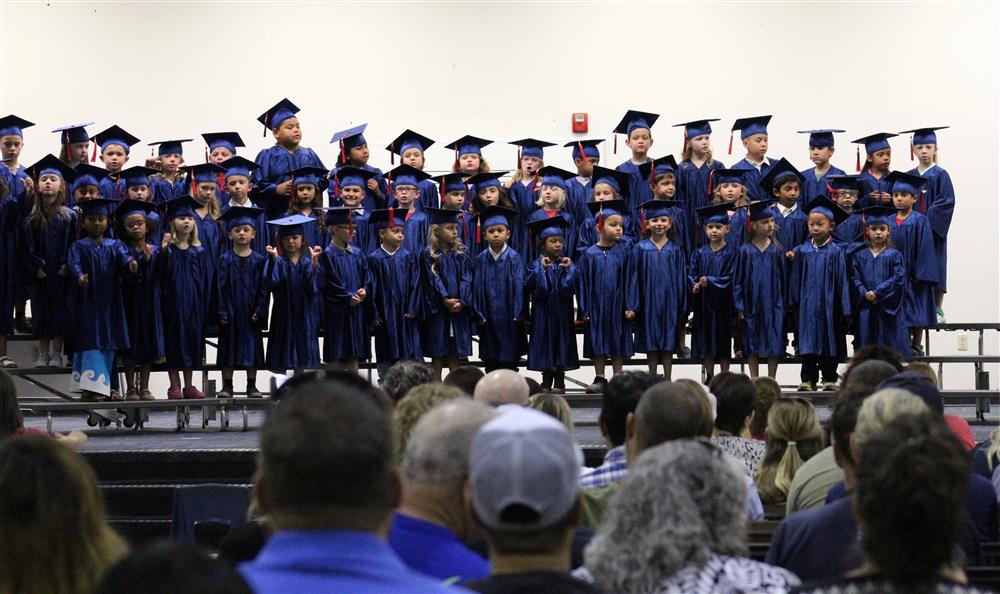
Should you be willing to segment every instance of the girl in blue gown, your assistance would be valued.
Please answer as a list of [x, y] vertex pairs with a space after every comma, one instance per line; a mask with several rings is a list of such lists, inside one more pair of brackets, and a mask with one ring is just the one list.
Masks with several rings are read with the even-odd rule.
[[380, 377], [384, 377], [385, 373], [392, 364], [401, 359], [421, 360], [420, 341], [416, 316], [419, 311], [418, 292], [419, 275], [415, 255], [405, 247], [404, 234], [405, 223], [401, 211], [393, 209], [372, 212], [371, 224], [380, 240], [380, 245], [368, 254], [369, 268], [372, 280], [370, 294], [368, 298], [374, 332], [376, 359]]
[[299, 214], [317, 219], [316, 224], [307, 225], [303, 227], [305, 244], [307, 248], [317, 247], [324, 249], [329, 243], [329, 237], [323, 221], [324, 214], [321, 208], [322, 192], [328, 183], [326, 177], [328, 172], [324, 169], [313, 167], [306, 167], [293, 170], [291, 174], [294, 181], [294, 191], [288, 205], [288, 209], [285, 216]]
[[703, 225], [706, 241], [692, 253], [688, 271], [688, 285], [691, 289], [691, 308], [693, 312], [691, 349], [693, 358], [702, 359], [706, 381], [714, 375], [714, 364], [718, 359], [721, 371], [728, 371], [731, 358], [732, 326], [733, 313], [732, 282], [737, 252], [724, 241], [729, 227], [728, 204], [704, 206], [696, 211]]
[[370, 340], [367, 297], [371, 288], [371, 278], [366, 254], [350, 244], [354, 232], [355, 224], [351, 217], [352, 211], [347, 207], [327, 209], [325, 221], [331, 241], [319, 259], [321, 290], [324, 307], [323, 324], [324, 330], [323, 362], [328, 363], [341, 363], [356, 371], [358, 367], [358, 361], [370, 359]]
[[759, 377], [759, 363], [761, 356], [767, 359], [768, 375], [773, 378], [777, 372], [778, 358], [784, 354], [785, 345], [784, 324], [785, 294], [785, 250], [774, 241], [775, 231], [774, 214], [769, 202], [759, 201], [748, 206], [751, 231], [747, 240], [738, 250], [734, 277], [733, 302], [740, 321], [740, 333], [743, 353], [747, 360], [751, 378]]
[[714, 159], [710, 139], [712, 130], [710, 122], [719, 120], [712, 118], [708, 118], [674, 125], [677, 127], [684, 126], [684, 142], [681, 154], [682, 161], [677, 168], [677, 191], [686, 211], [686, 219], [689, 223], [692, 242], [689, 253], [706, 243], [697, 214], [698, 209], [708, 205], [712, 198], [708, 188], [709, 178], [713, 170], [726, 168], [723, 163]]
[[910, 359], [911, 352], [905, 317], [901, 316], [906, 278], [906, 271], [902, 254], [893, 247], [890, 237], [890, 222], [895, 214], [894, 209], [875, 207], [864, 210], [867, 245], [853, 255], [851, 280], [853, 291], [857, 346], [881, 345], [889, 347], [898, 353], [906, 360]]

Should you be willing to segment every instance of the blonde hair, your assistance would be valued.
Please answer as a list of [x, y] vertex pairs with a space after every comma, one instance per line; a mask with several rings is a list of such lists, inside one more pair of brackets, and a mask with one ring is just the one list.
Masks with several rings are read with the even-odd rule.
[[[525, 179], [522, 167], [518, 167], [512, 178], [514, 182], [519, 182]], [[539, 159], [540, 162], [539, 167], [539, 171], [544, 165], [544, 159]]]
[[[693, 156], [693, 149], [691, 143], [687, 141], [681, 154], [682, 161], [691, 161]], [[713, 162], [713, 150], [710, 144], [709, 148], [706, 154], [706, 158], [705, 162], [709, 164]]]
[[935, 386], [939, 386], [938, 376], [931, 365], [922, 361], [912, 361], [906, 365], [905, 370], [917, 373], [931, 380]]
[[[427, 237], [428, 249], [432, 257], [436, 260], [443, 250], [440, 239], [438, 235], [440, 224], [431, 224], [428, 228], [428, 235]], [[451, 250], [463, 253], [467, 250], [459, 237], [456, 237], [455, 243]]]
[[[490, 166], [481, 154], [477, 156], [479, 156], [480, 160], [480, 166], [476, 173], [486, 173], [490, 172]], [[459, 172], [460, 168], [457, 159], [452, 168], [452, 172]]]
[[897, 417], [907, 414], [917, 415], [930, 413], [930, 409], [920, 398], [905, 390], [897, 388], [886, 388], [879, 391], [864, 400], [859, 411], [853, 437], [855, 445], [860, 450], [864, 444]]
[[33, 202], [31, 210], [25, 221], [27, 224], [32, 225], [37, 229], [47, 227], [51, 217], [58, 217], [66, 221], [72, 220], [73, 216], [73, 212], [66, 206], [67, 190], [67, 183], [60, 177], [61, 184], [55, 200], [52, 205], [52, 212], [47, 212], [44, 203], [44, 199], [38, 189], [31, 191]]
[[[566, 206], [567, 196], [565, 190], [556, 186], [552, 186], [556, 192], [557, 198], [558, 198], [557, 205], [557, 210], [564, 210]], [[544, 203], [543, 199], [540, 195], [538, 199], [535, 203], [537, 206], [542, 207]]]
[[[721, 203], [725, 202], [721, 195], [721, 184], [716, 184], [713, 190], [714, 203]], [[746, 187], [742, 184], [738, 184], [741, 189], [741, 195], [732, 203], [739, 205], [744, 200], [748, 199], [748, 192]]]
[[202, 205], [201, 199], [196, 197], [195, 201], [201, 206], [207, 207], [208, 216], [213, 220], [217, 220], [221, 216], [221, 212], [217, 197], [217, 194], [208, 199]]
[[[199, 239], [198, 232], [198, 227], [195, 223], [188, 237], [188, 242], [189, 246], [199, 247], [202, 245]], [[169, 227], [171, 235], [171, 244], [174, 245], [178, 242], [178, 237], [175, 225], [175, 219], [171, 219], [170, 222]]]
[[404, 458], [408, 441], [412, 432], [420, 418], [438, 404], [445, 401], [468, 396], [459, 388], [439, 382], [418, 385], [410, 389], [402, 399], [398, 402], [393, 410], [393, 425], [396, 438], [396, 459], [397, 465], [402, 463]]
[[550, 393], [539, 393], [529, 398], [528, 407], [542, 412], [560, 421], [569, 431], [572, 434], [574, 430], [571, 409], [567, 401], [562, 395]]
[[798, 397], [780, 399], [772, 406], [768, 414], [767, 421], [765, 454], [755, 479], [763, 503], [778, 503], [785, 500], [794, 475], [804, 462], [822, 450], [824, 446], [823, 432], [816, 416], [815, 408], [808, 400]]

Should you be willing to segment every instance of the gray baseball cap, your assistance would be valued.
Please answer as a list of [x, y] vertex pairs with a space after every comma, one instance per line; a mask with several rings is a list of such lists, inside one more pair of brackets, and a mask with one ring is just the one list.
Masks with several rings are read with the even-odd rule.
[[551, 417], [536, 410], [519, 407], [503, 407], [500, 415], [483, 426], [475, 436], [470, 452], [470, 479], [473, 496], [473, 505], [478, 518], [488, 528], [502, 532], [534, 532], [553, 526], [565, 518], [577, 500], [579, 467], [574, 442], [564, 425]]

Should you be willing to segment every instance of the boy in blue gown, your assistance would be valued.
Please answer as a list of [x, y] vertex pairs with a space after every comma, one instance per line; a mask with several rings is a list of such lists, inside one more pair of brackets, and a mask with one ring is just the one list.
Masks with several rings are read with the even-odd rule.
[[[268, 215], [265, 209], [266, 204], [255, 204], [252, 198], [259, 196], [254, 194], [251, 179], [252, 173], [257, 167], [256, 163], [240, 156], [235, 156], [219, 164], [226, 170], [223, 179], [225, 184], [228, 200], [220, 205], [220, 210], [223, 218], [230, 208], [238, 207], [258, 209], [252, 225], [255, 231], [251, 246], [255, 252], [263, 255], [270, 240], [267, 231], [266, 223]], [[275, 213], [274, 218], [280, 218], [284, 213]]]
[[864, 225], [871, 238], [877, 233], [884, 237], [882, 245], [876, 245], [874, 239], [870, 239], [853, 257], [851, 264], [851, 279], [853, 292], [857, 342], [859, 346], [878, 345], [885, 346], [900, 354], [903, 360], [909, 360], [911, 355], [909, 335], [903, 310], [906, 281], [906, 268], [902, 254], [892, 246], [889, 237], [896, 209], [885, 207], [871, 207], [863, 211]]
[[271, 131], [276, 141], [275, 145], [259, 152], [255, 159], [258, 169], [253, 171], [253, 183], [256, 190], [268, 198], [278, 195], [288, 200], [293, 191], [290, 182], [289, 172], [300, 167], [312, 166], [326, 169], [324, 164], [312, 149], [300, 146], [302, 135], [299, 121], [296, 115], [299, 111], [298, 107], [287, 99], [283, 99], [258, 118], [259, 122]]
[[[101, 160], [105, 165], [108, 175], [100, 181], [100, 196], [120, 201], [126, 197], [126, 193], [123, 176], [121, 175], [123, 164], [129, 160], [131, 147], [141, 140], [116, 125], [114, 125], [94, 136], [94, 141], [100, 149]], [[124, 152], [123, 162], [114, 164], [113, 160], [121, 157]], [[118, 155], [105, 155], [110, 150]], [[121, 153], [113, 150], [119, 148]]]
[[769, 199], [769, 195], [764, 193], [760, 186], [760, 180], [768, 173], [775, 160], [766, 157], [768, 146], [768, 137], [767, 126], [771, 119], [771, 115], [757, 116], [737, 119], [732, 126], [730, 142], [730, 155], [732, 146], [732, 132], [740, 129], [742, 144], [747, 150], [745, 157], [733, 165], [731, 169], [747, 170], [745, 186], [751, 200], [756, 201]]
[[840, 129], [801, 130], [799, 134], [809, 134], [809, 155], [814, 167], [800, 171], [802, 178], [802, 190], [798, 202], [800, 208], [810, 203], [821, 194], [829, 197], [829, 179], [834, 176], [840, 176], [847, 175], [844, 171], [834, 166], [830, 162], [835, 150], [835, 143], [834, 134], [846, 132]]
[[25, 183], [30, 177], [24, 166], [19, 163], [19, 158], [24, 146], [23, 129], [34, 126], [33, 123], [15, 115], [8, 115], [0, 119], [0, 173], [0, 177], [7, 183], [11, 196], [19, 203], [22, 215], [27, 216], [30, 212], [32, 206], [27, 195]]
[[[418, 253], [426, 244], [428, 222], [421, 203], [423, 183], [429, 180], [429, 175], [418, 169], [407, 165], [400, 165], [389, 172], [388, 177], [391, 181], [390, 193], [392, 198], [391, 203], [395, 213], [403, 219], [404, 246], [410, 254]], [[373, 225], [368, 232], [370, 248], [369, 252], [376, 250], [380, 242], [377, 231], [379, 227]]]
[[600, 163], [600, 153], [597, 145], [603, 142], [603, 138], [595, 140], [577, 140], [566, 143], [563, 147], [572, 147], [571, 156], [577, 169], [577, 175], [566, 182], [567, 190], [567, 208], [577, 221], [581, 221], [587, 217], [588, 213], [586, 204], [590, 199], [592, 192], [592, 179], [594, 166]]
[[628, 202], [625, 198], [631, 190], [632, 181], [630, 175], [620, 171], [608, 169], [594, 165], [591, 189], [592, 200], [585, 204], [587, 211], [585, 218], [578, 223], [575, 240], [575, 253], [578, 255], [597, 242], [599, 238], [595, 213], [601, 209], [594, 204], [601, 201], [597, 195], [599, 190], [610, 189], [613, 193], [608, 196], [618, 196], [612, 199], [625, 201], [626, 205], [622, 210], [623, 218], [623, 234], [621, 240], [629, 247], [638, 241], [638, 231], [633, 216], [625, 212]]
[[[161, 203], [190, 194], [195, 195], [189, 175], [182, 175], [183, 169], [183, 143], [191, 141], [193, 139], [179, 139], [150, 142], [147, 146], [157, 146], [157, 159], [147, 159], [147, 164], [151, 166], [158, 161], [161, 174], [155, 178], [155, 194]], [[169, 171], [165, 162], [168, 159], [177, 166], [177, 170], [171, 179], [167, 178]]]
[[629, 188], [624, 194], [627, 206], [623, 215], [637, 215], [640, 204], [652, 199], [652, 191], [648, 183], [648, 178], [643, 177], [639, 172], [638, 167], [649, 160], [648, 153], [653, 143], [651, 128], [658, 118], [659, 114], [644, 112], [629, 109], [614, 130], [615, 134], [626, 134], [626, 145], [631, 151], [631, 158], [617, 166], [614, 170], [626, 173], [630, 176]]
[[330, 201], [340, 207], [349, 208], [352, 212], [351, 220], [354, 226], [354, 232], [351, 243], [363, 253], [369, 253], [375, 246], [374, 234], [368, 223], [371, 210], [364, 207], [364, 200], [368, 183], [376, 178], [375, 172], [350, 166], [344, 166], [336, 170], [331, 179], [331, 188]]
[[326, 227], [323, 223], [324, 213], [321, 203], [323, 191], [327, 188], [329, 181], [327, 177], [329, 172], [325, 169], [310, 166], [296, 169], [290, 172], [292, 180], [293, 196], [298, 196], [300, 192], [305, 195], [312, 187], [313, 199], [309, 204], [307, 212], [303, 202], [293, 200], [292, 204], [298, 204], [296, 209], [289, 208], [286, 214], [300, 214], [317, 219], [317, 224], [304, 226], [304, 241], [307, 248], [316, 247], [325, 248], [329, 243], [329, 238]]
[[732, 294], [733, 276], [735, 269], [736, 251], [724, 240], [729, 227], [731, 205], [722, 203], [699, 208], [697, 212], [705, 232], [706, 241], [692, 253], [688, 270], [688, 284], [691, 289], [691, 307], [693, 314], [691, 349], [692, 357], [703, 361], [706, 381], [714, 375], [714, 361], [719, 360], [721, 371], [728, 371], [730, 362], [734, 311]]
[[374, 332], [376, 360], [380, 379], [389, 367], [399, 359], [421, 360], [419, 329], [416, 319], [418, 299], [414, 298], [419, 289], [419, 277], [415, 255], [404, 246], [404, 229], [405, 221], [400, 210], [390, 209], [373, 211], [369, 220], [379, 241], [379, 247], [367, 254], [371, 280], [371, 290], [368, 298]]
[[891, 206], [891, 196], [886, 178], [888, 176], [891, 157], [891, 149], [888, 139], [898, 136], [897, 134], [885, 133], [876, 133], [851, 142], [855, 144], [864, 145], [866, 153], [865, 165], [863, 169], [860, 159], [860, 148], [859, 146], [857, 161], [861, 194], [857, 208], [862, 209], [871, 206]]
[[[685, 254], [685, 258], [690, 254], [693, 244], [693, 228], [689, 218], [686, 206], [683, 202], [684, 198], [680, 193], [678, 186], [677, 165], [675, 158], [671, 155], [656, 159], [651, 159], [639, 167], [639, 175], [646, 179], [652, 195], [652, 200], [665, 200], [675, 202], [669, 209], [675, 240]], [[638, 214], [641, 229], [643, 212], [640, 207]]]
[[[368, 211], [387, 207], [388, 195], [387, 185], [382, 170], [368, 164], [369, 152], [367, 141], [363, 134], [368, 124], [361, 125], [337, 132], [332, 137], [330, 143], [339, 145], [339, 153], [336, 165], [338, 170], [344, 167], [351, 167], [363, 170], [373, 175], [366, 178], [365, 195], [361, 202], [361, 207]], [[331, 193], [329, 206], [341, 206]]]
[[371, 286], [371, 278], [366, 254], [351, 244], [356, 225], [351, 208], [337, 207], [327, 210], [325, 219], [330, 241], [319, 260], [321, 289], [324, 306], [323, 322], [324, 330], [323, 362], [328, 363], [342, 363], [356, 371], [360, 360], [370, 359], [370, 338], [366, 302]]
[[[390, 152], [391, 161], [394, 165], [394, 155], [399, 155], [401, 163], [423, 171], [426, 163], [426, 150], [436, 142], [412, 130], [407, 129], [385, 148]], [[440, 206], [438, 188], [429, 176], [419, 182], [419, 197], [417, 203], [422, 207], [436, 208]], [[390, 201], [389, 206], [396, 206]]]
[[523, 290], [525, 275], [522, 257], [507, 244], [511, 232], [512, 222], [518, 215], [517, 211], [491, 205], [479, 214], [479, 225], [487, 246], [473, 260], [473, 301], [476, 320], [479, 327], [479, 357], [484, 363], [487, 372], [500, 368], [517, 369], [517, 363], [526, 349], [523, 318], [525, 302]]
[[[576, 229], [581, 219], [577, 219], [569, 209], [568, 202], [557, 213], [546, 209], [544, 205], [535, 207], [534, 211], [530, 214], [526, 223], [520, 223], [520, 217], [513, 222], [515, 226], [512, 230], [512, 243], [521, 255], [526, 267], [538, 255], [528, 230], [528, 225], [532, 222], [546, 218], [557, 216], [565, 219], [571, 231], [567, 234], [565, 250], [568, 255], [576, 252], [576, 235], [571, 230]], [[568, 185], [573, 178], [573, 173], [553, 166], [545, 166], [539, 172], [539, 188], [551, 186], [562, 191], [568, 199]], [[539, 200], [542, 200], [542, 192], [539, 192]]]

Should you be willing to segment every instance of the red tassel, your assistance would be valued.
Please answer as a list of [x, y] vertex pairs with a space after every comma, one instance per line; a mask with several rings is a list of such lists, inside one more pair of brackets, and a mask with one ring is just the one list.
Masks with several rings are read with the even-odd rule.
[[614, 139], [613, 154], [617, 154], [617, 139], [618, 135], [616, 134], [614, 134]]
[[263, 133], [263, 137], [267, 138], [266, 137], [269, 128], [267, 122], [271, 121], [270, 120], [269, 113], [265, 113], [263, 126], [264, 128]]
[[913, 137], [911, 134], [910, 140], [910, 144], [909, 148], [910, 152], [910, 160], [913, 161], [914, 159], [914, 150], [913, 141]]
[[190, 184], [191, 196], [197, 198], [197, 184], [193, 173], [189, 173], [190, 180]]
[[[387, 192], [393, 192], [392, 183], [391, 172], [387, 172], [386, 174], [387, 186]], [[385, 196], [387, 204], [388, 203], [391, 197], [387, 196], [386, 197]]]
[[578, 141], [578, 148], [580, 152], [580, 157], [583, 162], [587, 162], [587, 156], [586, 156], [582, 142]]
[[860, 146], [859, 145], [856, 149], [856, 170], [857, 172], [861, 172], [860, 148]]
[[439, 207], [443, 207], [446, 192], [445, 189], [445, 178], [443, 175], [440, 180], [440, 192]]
[[596, 227], [599, 234], [603, 232], [604, 215], [603, 214], [603, 207], [602, 205], [599, 211]]
[[867, 239], [868, 227], [867, 221], [867, 217], [862, 213], [862, 237], [863, 239]]
[[92, 151], [91, 162], [95, 162], [97, 157], [98, 146], [96, 141], [95, 139], [93, 149]]
[[395, 154], [394, 147], [393, 143], [391, 143], [389, 149], [390, 147], [390, 161], [391, 165], [394, 165], [394, 160]]
[[395, 227], [394, 220], [394, 208], [390, 206], [388, 210], [389, 210], [388, 217], [388, 228], [392, 229], [393, 228]]
[[208, 146], [206, 146], [205, 149], [205, 163], [209, 163], [210, 159]]
[[224, 191], [225, 187], [225, 174], [221, 172], [217, 174], [216, 181], [220, 191]]
[[832, 200], [834, 196], [834, 190], [830, 184], [826, 182], [826, 188], [827, 188], [830, 199]]
[[682, 151], [682, 158], [688, 147], [689, 141], [687, 129], [685, 126], [684, 133]]
[[517, 156], [517, 170], [522, 172], [523, 174], [522, 166], [523, 168], [522, 158], [521, 147], [518, 147]]
[[708, 196], [711, 197], [713, 192], [714, 171], [716, 170], [712, 169], [710, 172], [708, 183]]
[[459, 154], [457, 144], [454, 150], [454, 167], [453, 167], [455, 172], [459, 171]]
[[335, 201], [339, 200], [340, 195], [339, 192], [339, 178], [335, 175], [333, 178], [333, 182], [334, 186], [333, 190], [334, 194], [333, 199], [334, 197], [334, 203], [338, 203]]
[[752, 239], [752, 222], [750, 216], [750, 211], [748, 206], [746, 216], [746, 232], [748, 236]]
[[339, 143], [340, 153], [340, 158], [343, 165], [347, 165], [347, 157], [344, 145], [344, 141], [340, 139]]
[[640, 208], [641, 226], [641, 235], [645, 235], [647, 228], [647, 223], [646, 216], [644, 208]]
[[728, 147], [728, 154], [730, 155], [732, 154], [733, 140], [733, 131], [731, 131], [731, 134]]
[[921, 213], [925, 213], [925, 190], [921, 188], [920, 193], [920, 211]]
[[114, 198], [115, 200], [119, 200], [120, 194], [120, 186], [121, 180], [120, 178], [116, 180], [115, 179], [114, 188]]
[[655, 159], [651, 159], [650, 164], [649, 185], [651, 189], [655, 188]]
[[478, 217], [477, 219], [476, 228], [476, 235], [475, 240], [476, 244], [480, 244], [481, 242], [481, 221]]
[[353, 218], [353, 210], [350, 210], [348, 214], [348, 224], [349, 234], [353, 234], [355, 228]]

